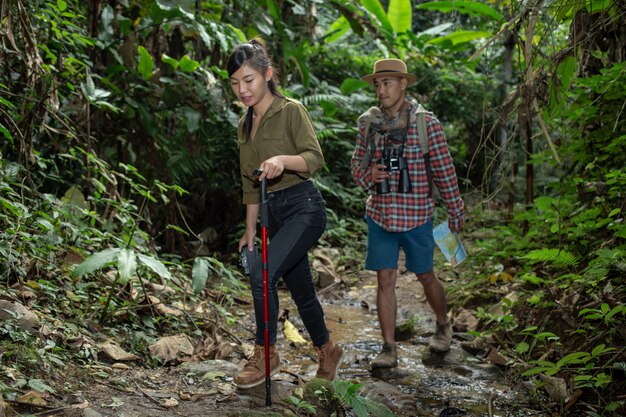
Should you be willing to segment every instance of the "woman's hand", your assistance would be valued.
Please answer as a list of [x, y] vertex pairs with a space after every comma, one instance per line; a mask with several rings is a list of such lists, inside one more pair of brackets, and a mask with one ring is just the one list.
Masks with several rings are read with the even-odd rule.
[[244, 246], [248, 246], [248, 250], [253, 250], [254, 244], [255, 243], [256, 231], [252, 230], [246, 230], [246, 231], [241, 239], [240, 239], [238, 247], [238, 251], [241, 252], [241, 251]]
[[259, 180], [262, 180], [263, 178], [272, 179], [281, 176], [285, 169], [284, 161], [283, 163], [281, 156], [275, 156], [268, 159], [261, 163], [260, 168], [262, 171], [261, 175], [259, 176]]

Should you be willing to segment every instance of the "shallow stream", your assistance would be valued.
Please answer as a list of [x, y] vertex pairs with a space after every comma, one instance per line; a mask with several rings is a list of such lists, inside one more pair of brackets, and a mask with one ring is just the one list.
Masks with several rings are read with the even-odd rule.
[[[434, 354], [429, 351], [427, 344], [434, 325], [432, 314], [419, 287], [403, 288], [405, 294], [398, 298], [398, 322], [411, 315], [417, 318], [415, 336], [409, 340], [398, 342], [399, 367], [383, 373], [371, 374], [368, 363], [378, 354], [382, 344], [375, 307], [375, 286], [371, 285], [356, 291], [351, 291], [339, 297], [322, 297], [327, 323], [333, 339], [344, 347], [344, 356], [338, 378], [363, 384], [363, 394], [385, 404], [397, 414], [404, 416], [506, 416], [511, 417], [540, 415], [526, 408], [529, 395], [526, 390], [507, 381], [500, 367], [488, 363], [464, 350], [460, 345], [463, 334], [455, 335], [450, 352], [443, 354]], [[296, 374], [313, 377], [316, 367], [309, 357], [290, 353], [287, 348], [282, 355], [289, 368]], [[290, 310], [290, 319], [298, 328], [302, 328], [294, 305], [286, 292], [281, 298], [281, 308]]]

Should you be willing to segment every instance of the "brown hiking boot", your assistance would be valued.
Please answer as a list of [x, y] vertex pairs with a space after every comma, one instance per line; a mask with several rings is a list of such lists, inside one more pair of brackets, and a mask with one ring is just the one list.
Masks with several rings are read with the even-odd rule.
[[343, 349], [339, 346], [330, 340], [321, 347], [316, 347], [318, 354], [318, 362], [319, 366], [316, 374], [316, 378], [322, 378], [331, 381], [335, 379], [339, 367], [341, 363], [341, 359], [343, 354]]
[[447, 352], [450, 348], [452, 336], [452, 328], [449, 319], [445, 324], [441, 324], [437, 323], [435, 333], [430, 339], [429, 343], [429, 347], [431, 352], [440, 353]]
[[388, 368], [393, 368], [397, 367], [397, 344], [392, 344], [384, 343], [382, 349], [381, 353], [370, 363], [370, 367], [373, 371], [375, 369]]
[[[265, 382], [265, 351], [264, 346], [259, 345], [255, 345], [254, 351], [252, 356], [248, 361], [241, 372], [233, 379], [239, 388], [251, 388]], [[280, 361], [278, 351], [277, 353], [274, 346], [269, 346], [270, 366], [270, 376], [276, 374], [280, 369]]]

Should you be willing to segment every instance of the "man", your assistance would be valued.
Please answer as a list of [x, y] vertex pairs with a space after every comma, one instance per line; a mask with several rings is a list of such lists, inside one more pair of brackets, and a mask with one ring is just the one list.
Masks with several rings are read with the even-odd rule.
[[[368, 232], [365, 268], [377, 271], [377, 310], [384, 343], [382, 351], [370, 365], [372, 369], [397, 367], [397, 353], [395, 334], [397, 309], [395, 287], [400, 246], [405, 253], [407, 269], [415, 274], [422, 285], [428, 302], [436, 316], [435, 332], [428, 343], [432, 352], [445, 352], [449, 350], [452, 336], [451, 324], [447, 316], [447, 305], [445, 289], [433, 272], [433, 259], [434, 253], [432, 184], [437, 187], [447, 209], [449, 228], [456, 233], [463, 227], [464, 202], [460, 197], [456, 174], [441, 125], [437, 118], [406, 95], [406, 89], [416, 82], [416, 77], [408, 73], [405, 62], [397, 59], [384, 59], [375, 62], [373, 73], [363, 77], [364, 81], [374, 85], [380, 106], [371, 108], [359, 117], [357, 141], [351, 163], [353, 177], [356, 183], [370, 194], [366, 203], [366, 217]], [[419, 130], [427, 132], [429, 151], [426, 159], [420, 143]]]

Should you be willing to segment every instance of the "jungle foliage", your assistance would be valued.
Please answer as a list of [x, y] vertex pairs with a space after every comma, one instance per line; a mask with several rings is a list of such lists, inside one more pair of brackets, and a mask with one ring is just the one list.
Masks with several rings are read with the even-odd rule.
[[[626, 194], [626, 5], [612, 0], [503, 1], [255, 0], [204, 1], [196, 0], [1, 0], [0, 6], [0, 302], [22, 304], [39, 313], [36, 322], [48, 329], [42, 333], [4, 304], [0, 310], [0, 371], [14, 378], [1, 378], [0, 389], [8, 398], [25, 386], [49, 390], [37, 375], [71, 362], [94, 362], [97, 340], [86, 341], [88, 333], [125, 340], [125, 349], [149, 358], [148, 346], [160, 335], [178, 332], [214, 334], [233, 321], [227, 308], [245, 288], [232, 254], [243, 227], [235, 127], [243, 110], [230, 92], [223, 67], [233, 45], [261, 35], [273, 51], [284, 94], [300, 100], [310, 109], [328, 163], [315, 179], [328, 203], [329, 226], [321, 245], [342, 248], [341, 264], [357, 268], [364, 244], [352, 238], [365, 232], [361, 218], [365, 196], [352, 182], [349, 170], [357, 116], [376, 100], [361, 78], [379, 57], [402, 57], [419, 80], [412, 93], [443, 121], [471, 216], [466, 225], [480, 236], [470, 262], [478, 277], [463, 277], [451, 285], [451, 306], [477, 309], [481, 322], [475, 335], [497, 346], [513, 375], [542, 387], [562, 381], [566, 391], [537, 398], [553, 415], [608, 415], [625, 410], [626, 330]], [[157, 311], [160, 302], [177, 305], [182, 317]], [[187, 305], [205, 305], [205, 314], [188, 315]], [[206, 311], [216, 312], [222, 320], [214, 321]], [[225, 354], [217, 349], [206, 355]]]

